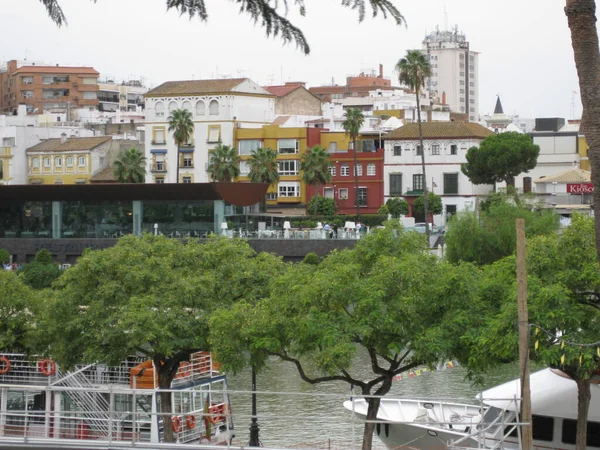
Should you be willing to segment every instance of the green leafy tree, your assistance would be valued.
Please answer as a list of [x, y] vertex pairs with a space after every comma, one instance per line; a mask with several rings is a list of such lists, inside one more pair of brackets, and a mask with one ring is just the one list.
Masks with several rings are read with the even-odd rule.
[[[284, 13], [280, 13], [280, 8], [278, 4], [274, 4], [268, 0], [234, 0], [240, 10], [250, 16], [253, 21], [261, 24], [266, 31], [267, 36], [280, 36], [285, 43], [292, 42], [306, 54], [310, 54], [310, 47], [303, 32], [286, 18], [290, 1], [284, 0], [281, 5]], [[208, 21], [208, 11], [204, 0], [166, 0], [167, 10], [175, 9], [182, 15], [187, 14], [190, 18], [198, 17], [203, 21]], [[389, 15], [399, 25], [404, 23], [404, 18], [391, 0], [368, 0], [374, 17], [380, 14], [386, 19]], [[67, 23], [65, 15], [60, 7], [59, 0], [39, 0], [47, 9], [48, 14], [55, 23], [60, 26]], [[342, 0], [342, 6], [357, 10], [359, 14], [359, 21], [362, 22], [366, 16], [365, 0], [348, 1]], [[306, 13], [306, 8], [303, 0], [299, 1], [295, 0], [293, 4], [298, 8], [298, 11], [303, 17]]]
[[310, 252], [305, 255], [305, 257], [302, 262], [305, 264], [316, 265], [320, 264], [320, 259], [318, 255], [314, 252]]
[[131, 148], [121, 152], [117, 160], [113, 164], [113, 171], [118, 181], [122, 183], [145, 183], [146, 167], [146, 158], [141, 151], [135, 148]]
[[430, 208], [429, 201], [425, 161], [425, 149], [423, 139], [421, 116], [420, 96], [421, 90], [425, 85], [425, 80], [431, 76], [431, 67], [427, 58], [420, 50], [408, 50], [404, 58], [400, 59], [396, 65], [396, 70], [399, 76], [399, 82], [408, 87], [415, 92], [417, 108], [417, 114], [419, 138], [421, 153], [421, 161], [423, 180], [423, 213], [425, 217], [426, 231], [427, 240], [429, 240], [431, 229], [430, 231], [428, 217]]
[[31, 335], [31, 331], [35, 329], [35, 319], [39, 304], [39, 297], [36, 292], [29, 287], [13, 271], [8, 271], [0, 270], [0, 352], [29, 352], [32, 344]]
[[314, 196], [310, 201], [307, 206], [307, 210], [309, 214], [325, 215], [325, 216], [334, 215], [337, 209], [337, 206], [334, 199]]
[[188, 109], [175, 109], [170, 114], [168, 118], [168, 131], [173, 133], [173, 137], [177, 147], [177, 164], [176, 173], [177, 183], [179, 183], [179, 177], [181, 161], [181, 147], [189, 143], [193, 137], [194, 129], [192, 114]]
[[[301, 165], [302, 179], [304, 183], [315, 188], [315, 197], [319, 197], [319, 187], [331, 181], [331, 176], [329, 169], [332, 164], [329, 158], [329, 154], [327, 150], [317, 145], [307, 150], [301, 157]], [[314, 203], [314, 207], [317, 208], [318, 203]], [[315, 209], [313, 214], [317, 214], [317, 210]]]
[[53, 263], [51, 253], [46, 249], [41, 249], [36, 253], [35, 260], [32, 262], [24, 265], [22, 269], [20, 269], [19, 274], [25, 284], [33, 288], [38, 290], [50, 288], [55, 281], [60, 277], [61, 273], [57, 264]]
[[[208, 341], [208, 318], [212, 310], [220, 306], [228, 308], [234, 302], [247, 297], [261, 288], [277, 270], [280, 260], [268, 254], [257, 255], [245, 241], [220, 238], [209, 239], [204, 243], [193, 241], [186, 243], [160, 236], [145, 235], [140, 238], [133, 236], [122, 237], [115, 247], [99, 251], [87, 250], [75, 266], [67, 271], [55, 287], [54, 301], [48, 304], [38, 342], [41, 353], [50, 354], [60, 364], [68, 368], [83, 362], [101, 361], [110, 364], [115, 364], [134, 354], [146, 356], [153, 361], [158, 373], [159, 388], [169, 388], [181, 362], [189, 360], [191, 354], [200, 350], [211, 350]], [[171, 394], [163, 393], [160, 397], [161, 412], [172, 413]], [[173, 441], [171, 422], [167, 416], [164, 421], [167, 441]]]
[[218, 144], [215, 149], [209, 151], [209, 164], [207, 170], [212, 181], [219, 182], [232, 182], [239, 176], [240, 172], [240, 158], [235, 148], [225, 145]]
[[506, 132], [489, 136], [482, 141], [479, 147], [470, 147], [466, 155], [467, 162], [461, 166], [461, 170], [473, 184], [495, 184], [499, 182], [509, 182], [517, 175], [528, 172], [536, 166], [539, 153], [539, 146], [533, 144], [532, 139], [529, 135], [515, 132]]
[[[451, 314], [454, 303], [469, 303], [477, 271], [470, 265], [456, 267], [443, 263], [426, 252], [422, 235], [405, 232], [399, 226], [375, 231], [359, 241], [355, 249], [333, 253], [317, 265], [297, 264], [273, 281], [271, 295], [258, 303], [239, 302], [231, 308], [220, 308], [211, 318], [211, 341], [220, 361], [234, 372], [249, 364], [259, 368], [266, 363], [268, 355], [274, 355], [294, 365], [302, 379], [311, 384], [333, 381], [342, 381], [359, 388], [362, 394], [381, 396], [389, 392], [394, 376], [422, 364], [434, 364], [446, 355], [445, 342], [438, 340], [439, 326], [446, 314]], [[369, 398], [362, 449], [371, 449], [376, 419], [380, 398]], [[353, 359], [359, 351], [369, 355], [373, 373], [369, 380], [363, 375], [353, 374]]]
[[361, 110], [354, 108], [350, 108], [345, 111], [342, 126], [347, 134], [353, 142], [353, 156], [354, 168], [355, 190], [355, 203], [357, 218], [360, 222], [360, 208], [358, 196], [358, 184], [357, 157], [358, 148], [357, 145], [357, 139], [360, 134], [360, 130], [364, 123], [364, 116]]
[[[259, 148], [252, 151], [251, 155], [247, 162], [250, 169], [248, 176], [252, 182], [261, 183], [267, 183], [271, 186], [276, 185], [280, 178], [276, 151], [270, 148]], [[263, 198], [261, 205], [261, 210], [266, 211], [265, 199]]]
[[526, 232], [527, 237], [552, 234], [556, 232], [559, 226], [559, 217], [551, 211], [545, 210], [533, 210], [528, 207], [514, 204], [508, 201], [508, 197], [497, 196], [495, 200], [485, 209], [478, 213], [469, 211], [455, 214], [448, 224], [444, 240], [447, 247], [446, 254], [449, 261], [455, 263], [462, 261], [480, 264], [490, 264], [514, 253], [516, 246], [516, 237], [515, 220], [520, 218], [525, 220]]
[[408, 203], [403, 199], [398, 197], [394, 197], [387, 200], [385, 204], [379, 211], [379, 213], [387, 214], [391, 214], [392, 218], [399, 218], [403, 215], [407, 215], [409, 210]]
[[[577, 382], [579, 407], [578, 406], [577, 448], [585, 450], [589, 403], [591, 397], [590, 380], [594, 372], [600, 369], [600, 357], [597, 353], [597, 345], [579, 345], [597, 343], [600, 332], [600, 267], [596, 259], [593, 219], [576, 216], [561, 236], [555, 233], [530, 239], [527, 246], [528, 286], [527, 299], [531, 327], [530, 348], [530, 358], [541, 364], [559, 369]], [[500, 362], [518, 361], [518, 313], [516, 267], [516, 258], [511, 256], [484, 268], [481, 293], [482, 302], [488, 310], [488, 319], [477, 327], [471, 327], [462, 339], [462, 345], [469, 349], [468, 361], [464, 361], [472, 375], [486, 373], [496, 367]]]
[[0, 265], [7, 264], [10, 262], [10, 254], [7, 250], [3, 249], [0, 249]]
[[428, 192], [426, 197], [422, 195], [415, 199], [412, 205], [412, 209], [413, 215], [424, 215], [426, 224], [428, 221], [425, 206], [427, 203], [428, 209], [428, 213], [433, 215], [437, 215], [443, 213], [443, 206], [441, 197], [436, 194], [432, 192]]

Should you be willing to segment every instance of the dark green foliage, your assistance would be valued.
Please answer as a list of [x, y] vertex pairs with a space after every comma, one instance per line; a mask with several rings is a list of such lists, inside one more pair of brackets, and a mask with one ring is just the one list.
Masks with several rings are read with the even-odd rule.
[[12, 271], [0, 270], [0, 353], [11, 352], [29, 352], [32, 342], [30, 333], [35, 327], [34, 318], [37, 311], [39, 297], [36, 292], [22, 282], [24, 281]]
[[474, 184], [492, 184], [510, 179], [522, 173], [526, 173], [536, 166], [539, 153], [539, 146], [533, 144], [532, 139], [529, 135], [512, 132], [507, 132], [489, 136], [477, 147], [471, 147], [466, 154], [467, 163], [462, 165], [461, 170]]
[[212, 182], [233, 182], [240, 174], [240, 167], [239, 169], [240, 158], [236, 149], [219, 143], [215, 149], [209, 150], [209, 162], [207, 170]]
[[113, 164], [113, 172], [119, 182], [124, 183], [142, 183], [145, 181], [146, 167], [146, 158], [143, 154], [143, 152], [135, 148], [131, 148], [122, 152], [121, 152], [117, 160]]
[[[428, 213], [433, 215], [442, 214], [443, 208], [441, 197], [429, 191], [427, 196], [428, 202]], [[423, 215], [424, 213], [423, 194], [413, 202], [412, 209], [413, 215]]]
[[36, 262], [44, 264], [51, 264], [52, 262], [52, 256], [49, 250], [47, 249], [41, 249], [36, 253], [35, 258], [35, 262]]
[[394, 218], [399, 218], [403, 215], [408, 214], [408, 203], [401, 198], [394, 197], [387, 200], [385, 205], [380, 208], [379, 214], [390, 214]]
[[[336, 213], [337, 207], [334, 199], [314, 196], [310, 201], [307, 207], [307, 212], [311, 215], [315, 215], [315, 214], [328, 216]], [[314, 205], [316, 201], [317, 205]]]
[[318, 255], [313, 252], [311, 252], [307, 254], [306, 253], [305, 257], [302, 262], [305, 264], [317, 265], [320, 263], [320, 259]]
[[22, 269], [19, 272], [20, 276], [25, 284], [35, 289], [45, 289], [51, 287], [53, 282], [58, 279], [60, 275], [60, 271], [57, 264], [49, 263], [51, 264], [42, 263], [35, 261], [24, 265]]
[[520, 218], [525, 219], [526, 233], [527, 237], [553, 234], [559, 227], [559, 217], [551, 211], [545, 210], [533, 210], [524, 206], [519, 206], [509, 202], [507, 197], [494, 196], [487, 205], [485, 210], [480, 211], [479, 218], [475, 212], [462, 212], [453, 216], [448, 225], [445, 240], [447, 247], [446, 255], [449, 261], [455, 263], [460, 261], [473, 262], [479, 264], [490, 264], [514, 253], [516, 248], [516, 236], [515, 219]]
[[10, 253], [4, 249], [0, 249], [0, 265], [7, 264], [10, 262]]
[[[290, 6], [291, 0], [285, 0], [281, 2], [284, 13], [280, 14], [277, 2], [273, 3], [268, 0], [234, 0], [240, 11], [248, 14], [255, 23], [259, 23], [265, 29], [267, 36], [280, 36], [285, 43], [294, 43], [306, 54], [310, 54], [310, 47], [302, 31], [294, 25], [285, 17]], [[166, 0], [167, 10], [175, 9], [182, 15], [187, 15], [191, 18], [197, 17], [204, 21], [208, 20], [208, 12], [204, 0]], [[389, 15], [399, 25], [404, 23], [404, 18], [400, 12], [391, 0], [369, 0], [373, 17], [381, 14], [385, 19]], [[49, 16], [59, 26], [67, 23], [66, 18], [59, 4], [59, 0], [40, 0], [47, 10]], [[359, 21], [362, 22], [366, 16], [365, 0], [342, 0], [342, 6], [357, 10], [359, 15]], [[293, 4], [298, 8], [298, 12], [303, 16], [307, 13], [303, 0], [294, 0]]]

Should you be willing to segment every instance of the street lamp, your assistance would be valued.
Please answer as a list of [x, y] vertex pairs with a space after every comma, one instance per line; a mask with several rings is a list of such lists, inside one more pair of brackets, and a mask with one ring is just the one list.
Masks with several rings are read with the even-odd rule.
[[259, 437], [259, 427], [257, 421], [256, 393], [256, 373], [253, 365], [251, 369], [252, 385], [252, 398], [251, 423], [249, 428], [250, 432], [250, 440], [248, 446], [253, 447], [260, 447], [261, 445]]

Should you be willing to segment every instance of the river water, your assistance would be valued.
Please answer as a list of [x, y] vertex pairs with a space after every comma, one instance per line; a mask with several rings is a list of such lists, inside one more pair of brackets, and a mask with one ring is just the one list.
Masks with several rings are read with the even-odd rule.
[[[272, 360], [267, 369], [257, 375], [257, 407], [261, 442], [266, 446], [274, 447], [338, 449], [359, 449], [362, 438], [363, 424], [341, 405], [350, 395], [350, 386], [342, 382], [331, 382], [312, 385], [302, 381], [293, 365], [279, 360]], [[460, 367], [454, 367], [413, 377], [407, 377], [395, 382], [388, 396], [414, 398], [451, 399], [475, 404], [474, 396], [483, 388], [474, 386], [465, 378], [466, 370]], [[231, 394], [232, 409], [236, 430], [236, 442], [247, 445], [251, 411], [251, 397], [249, 393], [235, 393]], [[487, 376], [483, 389], [488, 388], [518, 377], [518, 368], [513, 365], [507, 365]], [[233, 391], [251, 391], [251, 372], [247, 370], [228, 377], [229, 389]], [[350, 373], [359, 379], [367, 380], [373, 377], [367, 355], [357, 357]], [[384, 449], [383, 445], [375, 436], [373, 448]]]

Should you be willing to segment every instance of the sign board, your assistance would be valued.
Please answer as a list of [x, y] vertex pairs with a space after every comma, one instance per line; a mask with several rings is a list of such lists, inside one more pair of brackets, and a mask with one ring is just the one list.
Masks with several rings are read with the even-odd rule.
[[592, 183], [578, 183], [574, 184], [567, 184], [567, 193], [572, 194], [592, 194], [594, 190], [594, 187]]

